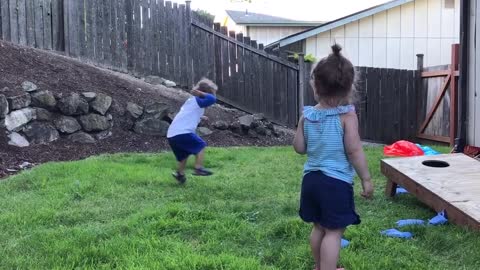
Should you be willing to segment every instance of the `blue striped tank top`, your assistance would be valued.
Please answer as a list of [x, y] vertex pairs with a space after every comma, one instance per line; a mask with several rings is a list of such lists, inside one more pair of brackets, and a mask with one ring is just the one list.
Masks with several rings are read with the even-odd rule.
[[348, 105], [325, 109], [320, 109], [310, 106], [304, 107], [304, 133], [307, 150], [307, 160], [304, 166], [304, 174], [314, 171], [321, 171], [327, 176], [353, 184], [353, 180], [355, 173], [354, 169], [348, 159], [344, 145], [344, 131], [340, 116], [347, 113], [355, 110], [354, 105]]

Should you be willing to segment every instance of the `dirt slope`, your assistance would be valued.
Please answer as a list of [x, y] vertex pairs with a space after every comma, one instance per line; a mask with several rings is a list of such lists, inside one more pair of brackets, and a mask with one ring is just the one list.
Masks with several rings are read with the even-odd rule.
[[[36, 145], [25, 148], [9, 147], [7, 135], [0, 131], [0, 178], [8, 174], [8, 169], [16, 168], [25, 161], [37, 164], [52, 161], [60, 161], [80, 159], [90, 156], [104, 153], [127, 152], [155, 152], [168, 149], [168, 144], [165, 138], [142, 135], [136, 134], [125, 129], [121, 119], [127, 102], [131, 101], [142, 105], [155, 101], [163, 102], [169, 104], [174, 111], [178, 110], [183, 102], [188, 98], [188, 94], [178, 89], [169, 89], [162, 86], [154, 86], [124, 74], [109, 71], [49, 52], [17, 46], [0, 40], [0, 90], [8, 86], [10, 94], [21, 90], [21, 83], [27, 80], [37, 84], [40, 90], [49, 90], [56, 94], [91, 91], [96, 92], [102, 92], [113, 97], [112, 113], [114, 118], [113, 136], [107, 139], [92, 145], [75, 144], [63, 138], [49, 145]], [[215, 131], [214, 135], [204, 138], [212, 146], [261, 146], [282, 145], [290, 143], [292, 138], [291, 132], [285, 132], [278, 138], [268, 137], [253, 138], [240, 136], [227, 131]], [[233, 121], [241, 112], [217, 105], [209, 109], [206, 114], [212, 123], [217, 120]]]

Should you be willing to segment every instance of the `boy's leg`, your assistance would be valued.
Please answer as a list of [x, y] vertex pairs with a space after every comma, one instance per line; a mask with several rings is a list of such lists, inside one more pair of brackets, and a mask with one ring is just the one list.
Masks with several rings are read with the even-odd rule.
[[337, 264], [339, 257], [342, 236], [345, 230], [343, 227], [342, 229], [338, 229], [334, 230], [324, 229], [325, 233], [321, 245], [320, 252], [320, 256], [321, 260], [320, 267], [321, 270], [336, 270]]
[[196, 168], [194, 169], [199, 169], [203, 168], [203, 164], [205, 153], [205, 148], [201, 150], [196, 156], [195, 163], [194, 167]]
[[320, 261], [321, 251], [321, 247], [323, 238], [325, 234], [325, 231], [323, 227], [322, 227], [318, 224], [314, 224], [310, 237], [310, 241], [312, 254], [314, 258], [315, 264], [315, 270], [320, 270], [321, 260]]
[[188, 157], [183, 160], [178, 162], [177, 171], [180, 175], [185, 175], [185, 170], [188, 159]]

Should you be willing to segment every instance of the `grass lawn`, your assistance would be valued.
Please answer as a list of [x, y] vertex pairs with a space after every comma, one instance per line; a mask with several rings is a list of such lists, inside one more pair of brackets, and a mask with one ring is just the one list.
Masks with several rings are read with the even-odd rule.
[[[185, 186], [178, 186], [170, 176], [174, 163], [173, 154], [124, 154], [95, 157], [76, 162], [46, 164], [0, 182], [0, 269], [236, 269], [312, 269], [313, 264], [307, 240], [311, 227], [300, 220], [297, 214], [299, 194], [304, 157], [295, 154], [290, 147], [273, 148], [246, 148], [208, 149], [206, 165], [217, 173], [208, 179], [190, 176]], [[480, 234], [451, 225], [436, 227], [414, 227], [406, 229], [416, 234], [413, 240], [404, 240], [382, 237], [379, 231], [393, 227], [397, 219], [414, 218], [429, 219], [435, 214], [410, 195], [404, 195], [393, 200], [386, 199], [383, 195], [385, 180], [379, 170], [382, 148], [366, 148], [376, 187], [375, 200], [366, 202], [357, 194], [361, 185], [355, 185], [357, 209], [362, 218], [362, 224], [348, 228], [345, 236], [352, 244], [341, 252], [341, 263], [347, 270], [426, 269], [480, 269]]]

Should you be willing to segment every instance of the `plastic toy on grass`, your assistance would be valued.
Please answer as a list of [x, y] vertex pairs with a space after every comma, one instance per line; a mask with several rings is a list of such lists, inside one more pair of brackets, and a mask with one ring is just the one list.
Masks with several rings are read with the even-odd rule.
[[351, 242], [347, 240], [342, 238], [341, 241], [341, 248], [345, 248], [348, 247], [348, 246], [350, 243]]
[[416, 219], [406, 219], [404, 220], [400, 220], [396, 222], [397, 227], [401, 227], [415, 225], [424, 225], [425, 223], [425, 221], [424, 220]]
[[401, 140], [402, 141], [398, 141], [393, 144], [389, 146], [385, 146], [384, 149], [384, 154], [385, 156], [398, 157], [421, 156], [425, 154], [424, 153], [422, 149], [413, 143], [407, 141]]
[[437, 216], [436, 216], [429, 220], [429, 225], [442, 225], [448, 222], [447, 216], [445, 212], [446, 211], [443, 211], [439, 213], [438, 212]]
[[397, 195], [402, 194], [408, 194], [409, 192], [404, 188], [399, 186], [399, 187], [396, 188], [396, 193]]
[[388, 237], [396, 238], [400, 238], [409, 239], [413, 237], [413, 234], [409, 232], [402, 232], [396, 229], [387, 229], [389, 230], [382, 231], [381, 234]]
[[440, 153], [428, 146], [424, 146], [419, 144], [415, 144], [420, 148], [421, 148], [424, 153], [424, 155], [429, 156], [442, 154]]

